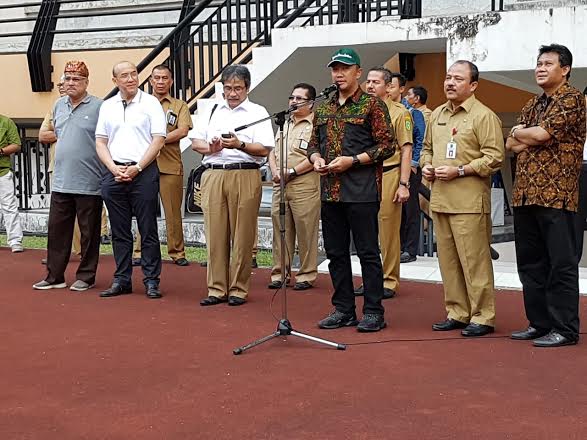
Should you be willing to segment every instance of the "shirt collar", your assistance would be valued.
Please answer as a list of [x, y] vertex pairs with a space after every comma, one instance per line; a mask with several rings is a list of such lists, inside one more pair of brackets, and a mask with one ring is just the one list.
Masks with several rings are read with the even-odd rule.
[[[82, 103], [87, 104], [91, 99], [91, 95], [86, 92], [86, 96], [80, 101], [80, 105]], [[71, 102], [71, 99], [68, 95], [67, 98], [67, 102], [71, 107], [72, 103]]]
[[[133, 102], [141, 102], [141, 98], [143, 93], [143, 91], [139, 89], [137, 93], [133, 98], [128, 104], [129, 104]], [[118, 102], [122, 102], [123, 100], [121, 96], [121, 92], [119, 91], [115, 96], [115, 100]]]
[[461, 108], [466, 112], [469, 113], [476, 101], [476, 98], [474, 94], [468, 98], [456, 108], [453, 111], [452, 106], [452, 104], [448, 100], [444, 105], [444, 110], [447, 110], [454, 114], [455, 113], [457, 113], [458, 109]]
[[171, 103], [173, 99], [170, 94], [168, 94], [166, 95], [158, 101], [161, 101], [159, 102], [167, 101]]
[[[347, 99], [343, 105], [347, 103], [350, 100], [355, 103], [357, 103], [365, 92], [363, 92], [362, 88], [359, 86], [355, 92], [354, 91], [353, 95], [348, 98]], [[330, 100], [331, 105], [332, 104], [339, 105], [339, 91], [337, 91], [332, 97]]]
[[[314, 114], [312, 111], [310, 114], [303, 118], [298, 120], [296, 124], [298, 124], [305, 121], [309, 123], [313, 123]], [[289, 121], [291, 122], [289, 123], [293, 123], [293, 117], [290, 117]]]
[[537, 98], [540, 100], [544, 100], [548, 101], [553, 98], [568, 91], [570, 84], [566, 80], [549, 98], [544, 92]]
[[243, 102], [233, 109], [232, 110], [228, 104], [228, 103], [225, 98], [219, 105], [220, 107], [224, 107], [232, 111], [235, 111], [241, 109], [246, 111], [250, 109], [250, 103], [251, 105], [249, 98], [247, 97]]

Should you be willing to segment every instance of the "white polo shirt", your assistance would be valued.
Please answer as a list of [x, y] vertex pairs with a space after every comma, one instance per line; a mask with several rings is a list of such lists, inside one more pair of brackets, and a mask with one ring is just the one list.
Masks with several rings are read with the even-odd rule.
[[[263, 106], [253, 103], [248, 98], [232, 110], [225, 101], [219, 103], [211, 117], [209, 112], [197, 118], [196, 124], [193, 131], [189, 135], [190, 139], [206, 140], [209, 144], [214, 137], [221, 137], [222, 133], [234, 132], [241, 142], [252, 143], [259, 143], [269, 149], [274, 147], [274, 136], [271, 119], [236, 132], [235, 128], [270, 116]], [[203, 164], [228, 164], [232, 163], [255, 162], [261, 165], [266, 161], [264, 157], [251, 156], [247, 153], [237, 149], [223, 149], [217, 153], [205, 155], [202, 161]]]
[[125, 107], [120, 93], [104, 102], [101, 106], [95, 134], [97, 138], [108, 139], [108, 147], [113, 160], [119, 162], [139, 162], [152, 142], [154, 136], [161, 136], [166, 137], [166, 120], [164, 111], [159, 101], [153, 96], [139, 90], [133, 99]]

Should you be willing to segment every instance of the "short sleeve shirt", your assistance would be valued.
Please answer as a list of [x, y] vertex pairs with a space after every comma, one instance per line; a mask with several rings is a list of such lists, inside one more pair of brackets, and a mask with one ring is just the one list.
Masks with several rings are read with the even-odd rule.
[[71, 194], [92, 195], [100, 195], [101, 183], [101, 177], [104, 167], [97, 155], [95, 133], [98, 117], [103, 100], [94, 96], [88, 95], [74, 108], [68, 96], [62, 97], [56, 101], [53, 111], [55, 132], [57, 139], [55, 151], [55, 160], [52, 184], [52, 191]]
[[[199, 139], [210, 143], [214, 137], [221, 137], [222, 133], [235, 132], [235, 128], [269, 117], [266, 108], [251, 102], [248, 98], [232, 110], [225, 100], [212, 109], [215, 112], [203, 115], [197, 119], [194, 130], [190, 135], [190, 139]], [[274, 134], [270, 119], [242, 130], [235, 133], [241, 142], [252, 143], [259, 143], [267, 148], [274, 148]], [[265, 163], [265, 158], [250, 155], [243, 151], [236, 149], [223, 149], [219, 152], [203, 156], [202, 163], [208, 165], [212, 164], [249, 163], [254, 162], [260, 164]]]
[[[168, 95], [161, 100], [161, 104], [165, 113], [167, 128], [167, 134], [179, 128], [185, 128], [192, 129], [192, 122], [187, 103]], [[179, 175], [183, 175], [183, 170], [180, 146], [179, 141], [171, 143], [166, 142], [157, 159], [157, 162], [160, 173], [166, 174]]]
[[578, 182], [582, 164], [583, 150], [586, 137], [586, 120], [585, 97], [580, 91], [565, 83], [550, 97], [543, 95], [532, 98], [522, 110], [519, 122], [529, 127], [540, 126], [553, 137], [544, 145], [530, 146], [517, 155], [515, 180], [512, 200], [513, 206], [536, 205], [551, 208], [563, 209], [575, 212], [578, 206]]
[[103, 138], [108, 140], [108, 148], [113, 160], [119, 162], [139, 162], [149, 147], [155, 136], [165, 137], [167, 132], [165, 114], [162, 107], [157, 98], [140, 90], [129, 103], [123, 102], [120, 92], [115, 96], [105, 101], [101, 108], [96, 129], [96, 138]]
[[[9, 145], [21, 145], [21, 142], [16, 124], [6, 116], [0, 115], [0, 148], [3, 148]], [[7, 175], [11, 168], [11, 163], [10, 156], [0, 156], [0, 176]]]
[[394, 130], [399, 148], [395, 152], [393, 156], [385, 160], [383, 166], [398, 166], [401, 161], [401, 147], [407, 144], [413, 144], [413, 124], [411, 115], [408, 109], [403, 104], [394, 101], [388, 98], [385, 101], [389, 111], [392, 126]]

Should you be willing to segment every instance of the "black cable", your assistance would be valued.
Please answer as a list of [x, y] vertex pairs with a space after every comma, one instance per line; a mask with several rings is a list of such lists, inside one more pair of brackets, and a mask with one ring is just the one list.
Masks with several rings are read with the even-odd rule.
[[[484, 336], [480, 338], [470, 338], [459, 336], [450, 337], [428, 338], [406, 339], [390, 339], [378, 341], [373, 341], [350, 343], [345, 343], [346, 346], [373, 345], [378, 344], [382, 344], [396, 342], [426, 342], [449, 341], [471, 341], [489, 339], [510, 339], [510, 335], [495, 335], [491, 336]], [[579, 332], [579, 335], [583, 335], [587, 334], [587, 332]]]

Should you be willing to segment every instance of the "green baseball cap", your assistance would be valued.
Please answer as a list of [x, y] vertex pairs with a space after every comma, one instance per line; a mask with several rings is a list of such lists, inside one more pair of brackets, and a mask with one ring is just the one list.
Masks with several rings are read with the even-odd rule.
[[331, 67], [331, 65], [337, 62], [348, 65], [356, 65], [360, 66], [360, 58], [356, 51], [350, 48], [341, 48], [335, 52], [332, 56], [330, 61], [327, 65], [327, 67]]

